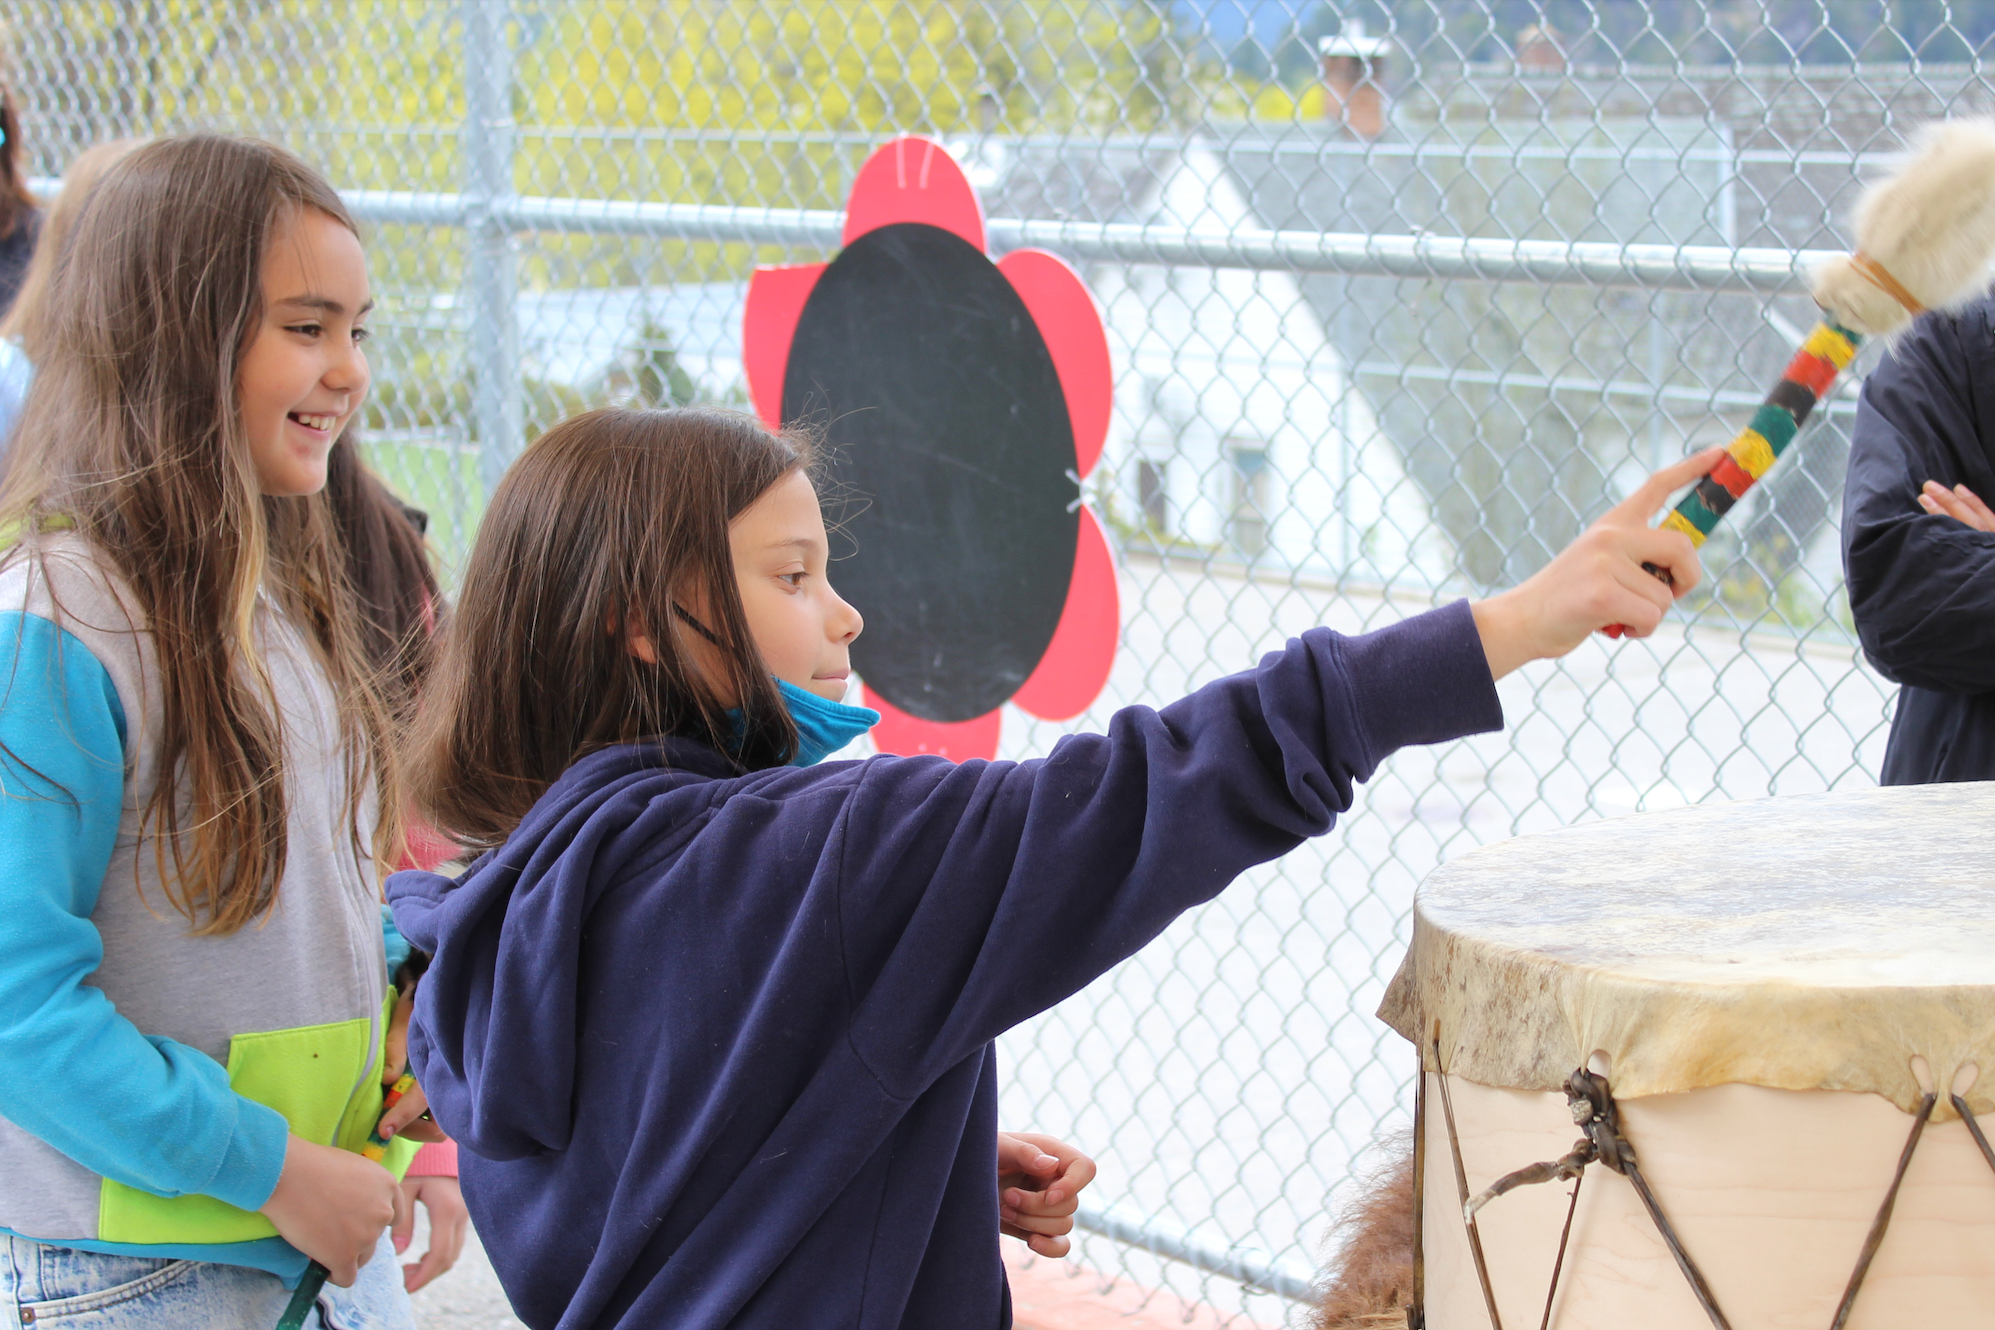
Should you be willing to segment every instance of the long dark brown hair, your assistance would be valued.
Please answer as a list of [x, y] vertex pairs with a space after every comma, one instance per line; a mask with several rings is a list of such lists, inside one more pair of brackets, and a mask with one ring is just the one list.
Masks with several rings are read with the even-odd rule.
[[[728, 524], [775, 484], [812, 461], [811, 444], [800, 436], [772, 433], [751, 416], [719, 409], [600, 410], [570, 418], [535, 441], [510, 468], [486, 510], [425, 697], [412, 764], [420, 808], [442, 832], [468, 847], [503, 842], [545, 790], [580, 756], [619, 743], [676, 734], [703, 738], [750, 770], [786, 762], [796, 751], [797, 733], [749, 634], [733, 568]], [[739, 727], [692, 663], [686, 635], [710, 630], [726, 661], [728, 691], [739, 700]], [[641, 661], [628, 647], [632, 632], [642, 632], [656, 646], [656, 663]], [[698, 629], [679, 613], [689, 600], [704, 607]]]
[[275, 903], [288, 852], [282, 716], [254, 634], [259, 594], [267, 591], [313, 643], [336, 697], [343, 736], [348, 811], [357, 837], [367, 795], [378, 792], [377, 866], [397, 858], [404, 799], [389, 708], [363, 648], [361, 619], [326, 496], [272, 498], [262, 495], [237, 402], [238, 367], [263, 318], [261, 272], [272, 234], [306, 209], [354, 225], [327, 183], [288, 152], [253, 140], [198, 135], [154, 142], [125, 155], [101, 179], [53, 277], [45, 349], [16, 432], [0, 501], [0, 531], [76, 530], [129, 585], [154, 646], [163, 721], [157, 740], [158, 774], [142, 816], [169, 903], [205, 934], [230, 934], [263, 915]]
[[360, 456], [349, 431], [330, 451], [325, 496], [340, 538], [347, 580], [356, 600], [360, 645], [399, 721], [409, 720], [433, 654], [433, 639], [445, 610], [424, 537], [427, 516], [400, 501]]

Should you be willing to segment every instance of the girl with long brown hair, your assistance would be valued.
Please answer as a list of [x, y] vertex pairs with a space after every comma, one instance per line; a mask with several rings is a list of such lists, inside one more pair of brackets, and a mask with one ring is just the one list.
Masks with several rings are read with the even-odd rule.
[[[1523, 586], [1473, 606], [1462, 601], [1358, 638], [1319, 629], [1169, 707], [1121, 710], [1105, 734], [1070, 734], [1045, 759], [1015, 763], [886, 756], [814, 766], [878, 717], [843, 703], [860, 614], [834, 593], [807, 447], [737, 414], [692, 411], [596, 413], [567, 421], [529, 446], [491, 498], [426, 698], [415, 787], [437, 825], [486, 853], [459, 878], [397, 873], [387, 887], [399, 926], [434, 959], [417, 996], [409, 1047], [440, 1121], [462, 1143], [466, 1202], [518, 1313], [531, 1327], [949, 1327], [1009, 1322], [999, 1231], [1056, 1232], [1083, 1178], [1052, 1159], [1030, 1180], [992, 1178], [997, 1036], [1091, 982], [1244, 870], [1326, 830], [1391, 750], [1500, 727], [1494, 680], [1530, 659], [1563, 654], [1609, 623], [1646, 635], [1699, 574], [1689, 541], [1645, 526], [1670, 490], [1704, 473], [1715, 451], [1662, 472]], [[1674, 573], [1674, 589], [1642, 568], [1645, 560]]]
[[254, 141], [199, 136], [146, 144], [112, 166], [93, 193], [53, 278], [42, 350], [0, 496], [0, 733], [0, 1034], [0, 1242], [0, 1302], [26, 1323], [89, 1307], [102, 1325], [272, 1326], [310, 1258], [333, 1275], [318, 1313], [328, 1325], [408, 1326], [413, 1316], [384, 1232], [406, 1203], [395, 1176], [428, 1128], [417, 1089], [381, 1125], [394, 1139], [380, 1164], [360, 1153], [380, 1117], [391, 997], [378, 901], [380, 866], [396, 862], [403, 799], [394, 688], [371, 662], [362, 605], [324, 492], [329, 457], [366, 395], [366, 266], [351, 220], [326, 182], [284, 151]]

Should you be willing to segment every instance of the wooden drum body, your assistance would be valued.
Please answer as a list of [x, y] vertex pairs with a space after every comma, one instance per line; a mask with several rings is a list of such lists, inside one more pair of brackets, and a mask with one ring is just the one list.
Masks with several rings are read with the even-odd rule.
[[[1492, 1325], [1490, 1301], [1507, 1330], [1549, 1325], [1664, 1330], [1995, 1325], [1995, 1169], [1954, 1100], [1985, 1130], [1995, 1130], [1995, 784], [1879, 790], [1688, 808], [1514, 840], [1466, 855], [1430, 877], [1417, 900], [1413, 945], [1380, 1014], [1423, 1049], [1420, 1289], [1426, 1327], [1475, 1330]], [[1566, 1156], [1581, 1140], [1565, 1086], [1578, 1068], [1600, 1074], [1638, 1166], [1625, 1175], [1596, 1160], [1569, 1178], [1522, 1184], [1484, 1203], [1468, 1225], [1462, 1201], [1516, 1170]], [[1638, 1173], [1710, 1297], [1707, 1310], [1638, 1194]]]

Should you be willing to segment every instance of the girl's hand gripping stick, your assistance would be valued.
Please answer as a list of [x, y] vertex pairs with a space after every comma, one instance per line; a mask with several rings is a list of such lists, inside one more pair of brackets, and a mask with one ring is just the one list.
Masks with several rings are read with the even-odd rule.
[[[314, 1260], [309, 1264], [275, 1330], [302, 1330], [305, 1320], [318, 1298], [329, 1276], [328, 1268]], [[380, 1116], [384, 1116], [416, 1083], [413, 1075], [405, 1072], [384, 1095]], [[388, 1143], [379, 1133], [378, 1120], [361, 1152], [363, 1156], [377, 1163], [384, 1159]]]

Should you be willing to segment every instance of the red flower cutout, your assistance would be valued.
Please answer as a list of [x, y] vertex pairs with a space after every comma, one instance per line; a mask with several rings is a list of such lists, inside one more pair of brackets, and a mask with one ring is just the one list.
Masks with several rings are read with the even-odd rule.
[[987, 258], [981, 204], [955, 160], [936, 142], [911, 136], [885, 144], [863, 164], [850, 195], [841, 253], [829, 263], [757, 269], [744, 313], [744, 364], [757, 411], [771, 426], [808, 423], [824, 441], [828, 498], [854, 500], [844, 525], [855, 551], [837, 563], [836, 583], [868, 620], [852, 654], [869, 704], [884, 715], [873, 737], [885, 753], [935, 753], [959, 760], [996, 755], [1003, 701], [1048, 720], [1067, 720], [1088, 708], [1106, 683], [1120, 630], [1114, 563], [1100, 522], [1080, 499], [1079, 486], [1098, 461], [1111, 415], [1112, 373], [1101, 315], [1079, 277], [1058, 257], [1033, 249]]

